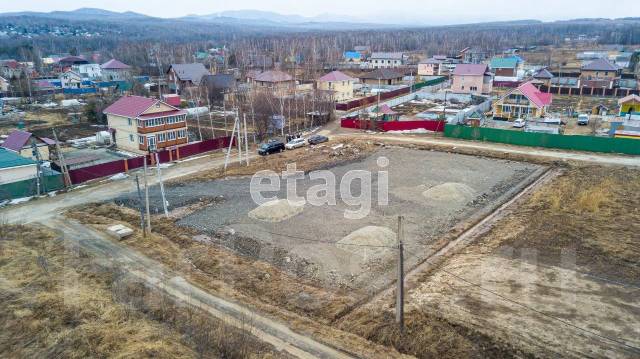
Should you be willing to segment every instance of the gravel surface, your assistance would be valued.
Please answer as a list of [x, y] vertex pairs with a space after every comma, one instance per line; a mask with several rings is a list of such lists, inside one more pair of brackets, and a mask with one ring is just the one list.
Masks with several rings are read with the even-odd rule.
[[[353, 242], [348, 249], [336, 243], [356, 231], [369, 226], [386, 227], [395, 233], [397, 229], [397, 216], [404, 216], [405, 259], [409, 268], [424, 259], [430, 252], [430, 246], [437, 237], [451, 230], [454, 225], [495, 204], [505, 192], [519, 185], [540, 167], [534, 164], [396, 147], [384, 147], [360, 161], [344, 163], [329, 169], [336, 177], [336, 205], [317, 206], [307, 203], [301, 212], [278, 222], [253, 219], [247, 214], [260, 206], [253, 201], [249, 190], [251, 178], [231, 178], [166, 187], [168, 201], [173, 209], [206, 200], [212, 203], [178, 220], [179, 224], [221, 239], [224, 244], [246, 255], [265, 259], [301, 275], [320, 280], [326, 285], [374, 291], [394, 279], [396, 254], [394, 246], [361, 246]], [[340, 182], [347, 172], [354, 170], [372, 171], [372, 204], [370, 214], [361, 219], [345, 219], [345, 210], [353, 210], [359, 207], [347, 205], [340, 196]], [[389, 178], [389, 205], [378, 205], [378, 174], [379, 170], [387, 170]], [[323, 184], [322, 180], [310, 180], [308, 173], [304, 178], [297, 180], [297, 192], [301, 197], [314, 185]], [[153, 211], [161, 212], [158, 188], [153, 187], [150, 192]], [[279, 191], [263, 193], [282, 199], [286, 198], [286, 181], [282, 179]], [[117, 199], [118, 204], [137, 205], [137, 198], [132, 193]], [[357, 197], [363, 188], [357, 179], [349, 186], [352, 194]], [[388, 158], [388, 167], [382, 168], [377, 164], [380, 156]], [[375, 238], [361, 240], [366, 245], [377, 242]]]

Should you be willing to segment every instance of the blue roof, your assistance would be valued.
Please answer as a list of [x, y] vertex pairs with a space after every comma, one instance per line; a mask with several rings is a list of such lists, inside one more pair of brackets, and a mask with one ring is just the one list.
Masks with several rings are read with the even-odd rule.
[[33, 165], [37, 163], [29, 158], [23, 157], [12, 151], [8, 150], [4, 148], [0, 148], [0, 168], [8, 168], [29, 165]]
[[362, 56], [361, 53], [354, 51], [348, 51], [344, 52], [344, 58], [349, 59], [361, 59]]
[[517, 58], [513, 57], [508, 57], [504, 58], [496, 57], [491, 60], [490, 66], [492, 69], [501, 68], [516, 68], [518, 64], [519, 60]]

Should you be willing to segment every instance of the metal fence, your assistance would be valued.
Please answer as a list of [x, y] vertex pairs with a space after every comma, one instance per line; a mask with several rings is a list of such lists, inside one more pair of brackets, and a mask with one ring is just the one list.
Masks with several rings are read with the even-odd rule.
[[[0, 185], [0, 201], [34, 196], [38, 194], [38, 181], [35, 177], [31, 179], [9, 183]], [[62, 174], [54, 171], [49, 171], [45, 169], [43, 172], [44, 175], [40, 178], [40, 193], [46, 193], [62, 189], [64, 187]]]
[[444, 131], [445, 137], [484, 141], [526, 146], [552, 148], [559, 149], [609, 153], [619, 153], [633, 155], [640, 155], [640, 141], [633, 139], [588, 136], [574, 135], [564, 135], [541, 133], [534, 133], [490, 128], [472, 127], [446, 124]]

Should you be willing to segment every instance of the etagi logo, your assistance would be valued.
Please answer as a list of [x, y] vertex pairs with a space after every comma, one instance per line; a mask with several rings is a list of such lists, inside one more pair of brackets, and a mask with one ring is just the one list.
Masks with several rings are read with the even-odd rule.
[[[258, 205], [278, 200], [277, 194], [266, 198], [262, 192], [281, 192], [281, 181], [285, 181], [286, 190], [285, 195], [287, 201], [293, 206], [303, 206], [307, 204], [315, 206], [337, 206], [336, 192], [339, 187], [340, 199], [347, 207], [355, 207], [358, 209], [344, 209], [344, 218], [349, 219], [362, 219], [369, 215], [371, 210], [373, 193], [373, 184], [374, 178], [376, 183], [377, 206], [388, 206], [388, 186], [389, 178], [388, 171], [382, 170], [390, 165], [387, 157], [380, 157], [375, 161], [380, 170], [376, 171], [360, 170], [351, 170], [342, 175], [338, 188], [335, 174], [328, 170], [319, 170], [309, 172], [307, 180], [303, 171], [298, 171], [295, 163], [287, 164], [287, 169], [279, 175], [275, 171], [265, 170], [257, 172], [252, 178], [250, 184], [250, 191], [253, 201]], [[307, 181], [310, 186], [303, 197], [298, 195], [298, 181]]]

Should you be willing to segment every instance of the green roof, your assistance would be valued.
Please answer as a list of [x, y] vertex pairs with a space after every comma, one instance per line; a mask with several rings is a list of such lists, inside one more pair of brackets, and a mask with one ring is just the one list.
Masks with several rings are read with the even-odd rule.
[[0, 148], [0, 168], [5, 169], [3, 168], [8, 168], [29, 165], [33, 165], [37, 163], [29, 158], [23, 157], [12, 151], [8, 150], [4, 148]]
[[514, 57], [510, 57], [506, 58], [493, 58], [491, 61], [490, 66], [492, 69], [501, 68], [516, 68], [518, 63], [518, 59]]

